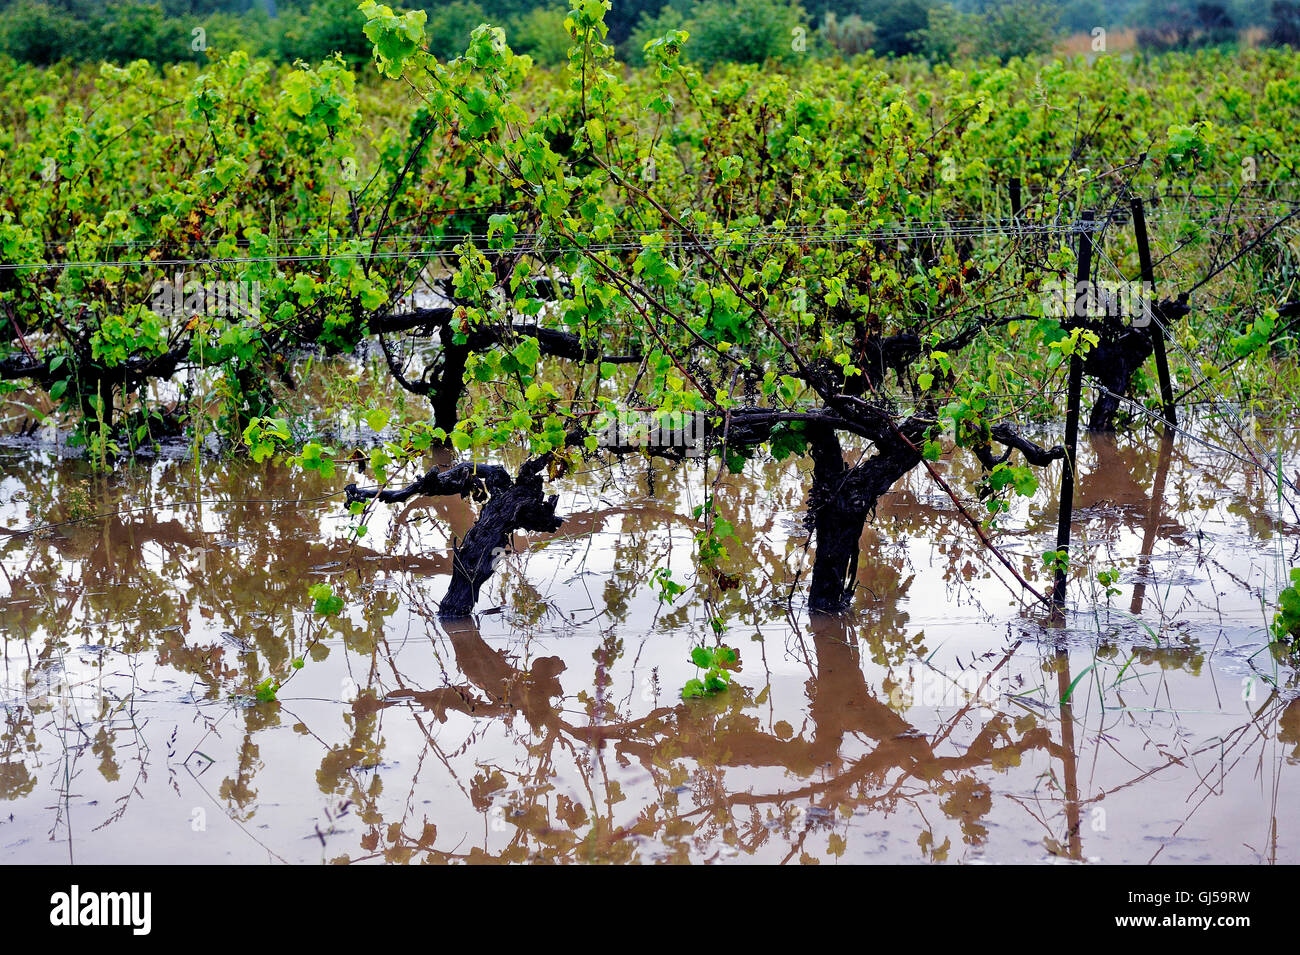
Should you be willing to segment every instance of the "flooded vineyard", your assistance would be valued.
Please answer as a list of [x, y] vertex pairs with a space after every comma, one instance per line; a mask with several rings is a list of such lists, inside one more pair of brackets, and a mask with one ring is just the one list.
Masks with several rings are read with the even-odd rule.
[[[947, 901], [1061, 930], [1265, 926], [1288, 910], [1246, 882], [1300, 859], [1300, 146], [1300, 4], [1232, 5], [1208, 2], [1074, 4], [1070, 40], [1040, 0], [672, 3], [492, 0], [397, 8], [371, 0], [291, 0], [196, 25], [234, 0], [208, 0], [165, 27], [182, 56], [96, 50], [105, 37], [136, 37], [150, 4], [102, 22], [43, 0], [0, 0], [0, 863], [49, 865], [5, 897], [45, 928], [113, 927], [134, 932], [193, 937], [210, 895], [169, 874], [128, 886], [122, 865], [247, 864], [236, 938], [264, 943], [320, 902], [326, 864], [911, 864], [879, 924], [911, 931]], [[1060, 865], [1053, 878], [972, 879], [967, 864]], [[315, 877], [282, 879], [276, 864], [320, 867]], [[49, 38], [85, 28], [72, 57]], [[265, 45], [234, 29], [247, 12]], [[1207, 865], [1255, 866], [1221, 880]], [[1172, 867], [1110, 876], [1110, 865]]]
[[[518, 536], [468, 620], [441, 620], [436, 610], [450, 575], [451, 539], [472, 526], [475, 502], [446, 496], [375, 507], [365, 537], [352, 539], [341, 487], [359, 475], [341, 470], [331, 479], [242, 460], [171, 455], [106, 476], [48, 447], [13, 441], [0, 448], [3, 661], [0, 742], [0, 861], [11, 862], [392, 862], [601, 861], [1271, 863], [1300, 861], [1294, 806], [1300, 794], [1300, 702], [1295, 671], [1268, 644], [1270, 608], [1300, 545], [1299, 525], [1266, 475], [1215, 444], [1223, 424], [1205, 412], [1170, 442], [1148, 429], [1081, 440], [1074, 529], [1077, 557], [1065, 622], [1054, 622], [1017, 589], [936, 485], [917, 469], [881, 499], [861, 541], [852, 613], [837, 617], [805, 612], [809, 535], [801, 520], [806, 463], [762, 461], [722, 479], [718, 517], [734, 523], [739, 581], [711, 606], [665, 599], [653, 576], [663, 566], [690, 580], [694, 508], [717, 476], [700, 462], [625, 461], [572, 475], [558, 499], [559, 532]], [[1057, 464], [1003, 522], [998, 544], [1029, 582], [1048, 583], [1040, 555], [1055, 537]], [[722, 617], [741, 664], [728, 691], [706, 699], [680, 698], [712, 615]], [[1286, 474], [1300, 466], [1294, 430], [1260, 431]], [[321, 581], [346, 602], [339, 616], [316, 618], [302, 596]], [[953, 455], [937, 465], [959, 487], [972, 463]], [[292, 672], [271, 700], [258, 698], [269, 675]]]

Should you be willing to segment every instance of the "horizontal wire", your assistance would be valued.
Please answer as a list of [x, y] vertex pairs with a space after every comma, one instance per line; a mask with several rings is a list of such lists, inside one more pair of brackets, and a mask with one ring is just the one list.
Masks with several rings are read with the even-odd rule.
[[[283, 236], [266, 236], [268, 243], [274, 245], [316, 242], [390, 242], [419, 239], [438, 240], [487, 240], [493, 237], [486, 232], [468, 232], [449, 235], [445, 232], [425, 233], [342, 235], [324, 235], [302, 234]], [[906, 229], [929, 223], [937, 227], [1004, 226], [1034, 222], [1022, 213], [1019, 217], [983, 217], [867, 223], [857, 222], [845, 223], [856, 228], [867, 227], [874, 229]], [[1164, 210], [1157, 208], [1147, 211], [1147, 221], [1210, 221], [1226, 214], [1233, 219], [1268, 218], [1261, 213], [1231, 212], [1202, 214], [1196, 217], [1184, 210]], [[742, 231], [746, 233], [795, 234], [805, 233], [822, 234], [835, 231], [835, 227], [822, 224], [809, 224], [784, 229], [750, 228], [729, 231]], [[159, 240], [137, 239], [94, 243], [105, 248], [129, 248], [155, 246]], [[81, 241], [94, 241], [73, 236], [43, 241], [42, 246], [53, 247], [74, 245]], [[613, 237], [633, 238], [648, 234], [635, 230], [614, 230], [609, 234]], [[1270, 203], [1296, 206], [1300, 201], [1258, 198], [1250, 200], [1258, 204]], [[431, 213], [438, 216], [475, 211], [470, 208]], [[1127, 219], [1127, 215], [1122, 210], [1108, 214], [1113, 218]], [[242, 247], [252, 244], [250, 239], [236, 239], [236, 244]], [[487, 207], [482, 212], [495, 212], [497, 207]]]
[[[1105, 224], [1124, 221], [1126, 217], [1119, 213], [1093, 220], [1077, 220], [1066, 224], [1040, 223], [1022, 219], [954, 220], [973, 224], [922, 228], [915, 225], [893, 228], [874, 226], [868, 229], [733, 230], [730, 235], [671, 240], [663, 242], [602, 241], [586, 244], [570, 240], [556, 244], [541, 239], [526, 250], [532, 252], [576, 250], [591, 252], [653, 250], [657, 251], [701, 248], [758, 247], [788, 243], [836, 245], [856, 242], [1005, 235], [1028, 236], [1064, 236], [1099, 231]], [[123, 260], [90, 260], [48, 263], [0, 263], [0, 271], [50, 271], [86, 268], [164, 267], [199, 265], [305, 262], [335, 260], [373, 260], [430, 258], [446, 254], [447, 248], [376, 252], [297, 253], [285, 255], [237, 256]], [[468, 233], [454, 236], [390, 237], [391, 242], [424, 240], [446, 244], [491, 239], [485, 234]], [[1263, 214], [1239, 214], [1229, 217], [1236, 221], [1277, 219]], [[515, 255], [519, 250], [486, 250], [477, 250], [485, 256]], [[661, 233], [621, 233], [639, 238], [656, 237]], [[1223, 217], [1212, 215], [1200, 221], [1210, 222]]]

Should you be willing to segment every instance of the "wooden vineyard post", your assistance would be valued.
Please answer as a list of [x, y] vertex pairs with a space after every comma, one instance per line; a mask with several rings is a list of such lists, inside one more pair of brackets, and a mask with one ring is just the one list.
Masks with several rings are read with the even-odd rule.
[[1131, 204], [1143, 289], [1142, 299], [1150, 321], [1156, 323], [1151, 335], [1161, 393], [1164, 417], [1171, 427], [1176, 427], [1176, 410], [1165, 344], [1165, 332], [1155, 293], [1154, 274], [1145, 219], [1143, 201], [1138, 197], [1132, 197]]
[[1013, 220], [1018, 220], [1022, 210], [1022, 187], [1020, 177], [1012, 177], [1010, 184], [1010, 196]]
[[[1067, 573], [1066, 562], [1069, 552], [1075, 479], [1076, 453], [1080, 413], [1083, 360], [1076, 345], [1069, 359], [1069, 367], [1065, 437], [1065, 453], [1059, 503], [1057, 545], [1058, 557], [1051, 600], [1059, 612], [1064, 607]], [[1088, 289], [1091, 273], [1093, 213], [1085, 210], [1082, 216], [1074, 300], [1065, 324], [1066, 332], [1073, 330], [1080, 313], [1089, 298]]]

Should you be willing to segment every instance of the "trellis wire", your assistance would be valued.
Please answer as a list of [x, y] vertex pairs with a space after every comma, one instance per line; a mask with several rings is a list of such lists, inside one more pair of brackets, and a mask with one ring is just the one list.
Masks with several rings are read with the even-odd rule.
[[[1115, 209], [1087, 225], [1082, 220], [1037, 222], [1020, 217], [945, 220], [935, 223], [916, 221], [887, 224], [852, 223], [841, 227], [825, 226], [778, 229], [729, 230], [722, 235], [684, 237], [663, 242], [644, 243], [645, 238], [658, 238], [662, 233], [640, 233], [624, 230], [611, 233], [611, 240], [591, 242], [537, 240], [526, 250], [532, 253], [579, 250], [587, 252], [658, 250], [719, 249], [737, 247], [751, 248], [789, 243], [837, 245], [868, 241], [929, 240], [1000, 235], [1027, 236], [1073, 236], [1127, 221], [1127, 213]], [[434, 258], [448, 253], [461, 243], [492, 240], [487, 233], [468, 232], [454, 235], [434, 234], [367, 237], [310, 237], [300, 240], [278, 239], [270, 241], [282, 244], [371, 242], [389, 243], [418, 242], [441, 247], [382, 251], [297, 253], [272, 255], [120, 260], [107, 259], [60, 262], [0, 263], [0, 271], [55, 271], [86, 268], [128, 268], [308, 262], [336, 260], [377, 260]], [[1215, 221], [1279, 221], [1276, 215], [1240, 212], [1226, 215], [1219, 213], [1195, 217], [1182, 214], [1166, 217], [1164, 221], [1210, 224]], [[518, 250], [480, 249], [484, 256], [515, 255]], [[146, 242], [105, 243], [104, 247], [139, 247]], [[248, 240], [236, 240], [237, 247], [248, 247]], [[1300, 214], [1298, 207], [1280, 221]], [[75, 245], [76, 239], [56, 244]]]

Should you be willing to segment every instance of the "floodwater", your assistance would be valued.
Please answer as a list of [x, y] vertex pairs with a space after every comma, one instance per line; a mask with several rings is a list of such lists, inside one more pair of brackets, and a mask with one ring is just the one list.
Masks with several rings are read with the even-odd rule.
[[[1298, 522], [1259, 469], [1183, 436], [1168, 445], [1144, 428], [1112, 438], [1083, 439], [1070, 615], [1060, 626], [1023, 601], [1015, 581], [978, 543], [947, 497], [919, 468], [882, 501], [863, 538], [855, 610], [843, 620], [811, 619], [802, 606], [810, 566], [802, 521], [803, 464], [766, 462], [721, 482], [717, 508], [738, 530], [727, 560], [740, 586], [662, 604], [652, 576], [661, 567], [692, 583], [693, 513], [716, 474], [630, 459], [556, 481], [564, 527], [556, 534], [520, 537], [468, 621], [441, 623], [435, 609], [448, 581], [450, 534], [466, 532], [474, 503], [430, 498], [374, 508], [365, 537], [353, 544], [340, 490], [356, 473], [322, 479], [243, 461], [160, 459], [102, 477], [45, 445], [0, 445], [0, 593], [0, 863], [523, 862], [1300, 863], [1300, 694], [1296, 672], [1268, 648], [1266, 624], [1300, 541]], [[1054, 545], [1057, 471], [1005, 518], [997, 539], [1032, 583], [1049, 584], [1039, 556]], [[743, 663], [732, 687], [714, 698], [682, 702], [692, 646], [711, 643], [710, 616], [721, 616]], [[306, 588], [323, 580], [346, 600], [343, 614], [326, 622], [312, 615]], [[956, 457], [941, 465], [957, 488], [970, 488], [968, 465]], [[258, 702], [255, 687], [269, 676], [288, 677], [275, 700]], [[1277, 452], [1287, 475], [1298, 470], [1294, 441]], [[1229, 432], [1203, 421], [1192, 428], [1213, 443]], [[1109, 595], [1094, 573], [1115, 568], [1120, 577]], [[1265, 431], [1263, 448], [1292, 436]]]

